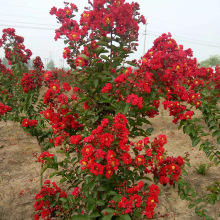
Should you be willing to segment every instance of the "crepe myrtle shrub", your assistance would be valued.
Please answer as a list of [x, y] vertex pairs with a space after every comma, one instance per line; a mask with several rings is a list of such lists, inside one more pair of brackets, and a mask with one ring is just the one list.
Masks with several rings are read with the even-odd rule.
[[[38, 55], [33, 61], [33, 70], [29, 70], [26, 65], [31, 58], [32, 52], [24, 47], [24, 38], [16, 34], [14, 28], [8, 28], [3, 30], [3, 34], [0, 40], [0, 45], [5, 51], [5, 56], [7, 59], [11, 68], [7, 68], [0, 62], [0, 120], [18, 122], [27, 133], [36, 138], [40, 147], [42, 152], [53, 146], [48, 141], [52, 134], [52, 129], [46, 127], [45, 120], [40, 113], [44, 108], [44, 104], [40, 98], [40, 90], [41, 92], [44, 81], [44, 77], [43, 64], [40, 57]], [[42, 174], [41, 176], [41, 186], [42, 184]]]
[[[145, 18], [138, 13], [139, 6], [136, 2], [130, 4], [123, 1], [89, 1], [89, 5], [82, 14], [79, 22], [73, 19], [77, 10], [76, 5], [66, 3], [64, 9], [51, 8], [50, 14], [55, 15], [61, 26], [56, 32], [55, 40], [63, 38], [66, 45], [63, 55], [72, 69], [71, 73], [75, 79], [72, 83], [66, 83], [61, 84], [59, 80], [54, 80], [52, 72], [45, 72], [45, 79], [48, 83], [49, 88], [44, 96], [44, 103], [47, 107], [42, 113], [53, 129], [53, 142], [59, 153], [63, 153], [66, 157], [58, 161], [57, 156], [47, 151], [42, 153], [38, 158], [40, 162], [44, 164], [44, 170], [50, 168], [55, 170], [50, 176], [61, 176], [61, 183], [66, 184], [65, 192], [54, 183], [46, 181], [41, 191], [36, 197], [35, 209], [37, 213], [35, 219], [56, 217], [67, 219], [149, 219], [154, 217], [154, 210], [158, 201], [159, 191], [158, 184], [164, 185], [169, 184], [178, 186], [180, 195], [184, 192], [183, 181], [178, 185], [184, 162], [181, 157], [174, 158], [165, 156], [163, 147], [167, 140], [165, 135], [160, 135], [152, 140], [148, 139], [153, 129], [148, 119], [159, 114], [158, 110], [161, 100], [164, 108], [170, 111], [174, 123], [179, 123], [184, 132], [190, 136], [194, 147], [201, 141], [201, 147], [208, 157], [217, 164], [219, 163], [219, 152], [215, 146], [211, 146], [205, 136], [210, 134], [204, 132], [202, 126], [197, 124], [201, 119], [193, 118], [194, 112], [192, 108], [198, 108], [203, 114], [203, 118], [219, 144], [218, 121], [219, 81], [218, 66], [214, 72], [212, 68], [198, 68], [196, 58], [192, 58], [192, 49], [185, 50], [172, 39], [170, 34], [164, 34], [154, 41], [154, 46], [139, 60], [128, 61], [129, 54], [136, 50], [138, 36], [139, 22], [145, 23]], [[213, 116], [207, 119], [208, 112], [214, 109]], [[130, 141], [135, 137], [139, 137], [137, 141]], [[143, 129], [143, 124], [147, 125], [147, 129]]]
[[3, 30], [3, 34], [0, 40], [0, 46], [4, 49], [6, 57], [11, 68], [6, 68], [0, 61], [0, 113], [0, 119], [6, 121], [12, 121], [20, 123], [26, 132], [37, 138], [38, 142], [43, 150], [41, 151], [48, 150], [49, 145], [47, 140], [45, 144], [45, 139], [48, 139], [52, 133], [51, 129], [46, 130], [45, 120], [40, 113], [44, 108], [44, 104], [42, 100], [40, 100], [40, 92], [44, 84], [44, 75], [43, 64], [40, 57], [38, 55], [33, 61], [33, 70], [29, 70], [26, 64], [27, 64], [30, 59], [32, 54], [31, 50], [27, 49], [24, 44], [24, 38], [16, 34], [14, 28], [8, 28]]

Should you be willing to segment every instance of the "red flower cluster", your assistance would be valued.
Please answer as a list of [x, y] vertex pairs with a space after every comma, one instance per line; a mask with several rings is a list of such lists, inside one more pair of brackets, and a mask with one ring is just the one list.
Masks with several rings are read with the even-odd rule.
[[44, 163], [46, 161], [44, 159], [45, 157], [52, 158], [56, 155], [52, 154], [50, 154], [50, 153], [46, 151], [42, 153], [41, 154], [38, 158], [38, 162]]
[[[122, 151], [128, 151], [129, 149], [128, 141], [127, 134], [128, 136], [128, 131], [126, 127], [127, 119], [123, 115], [119, 113], [114, 119], [114, 123], [111, 128], [107, 127], [109, 122], [108, 119], [104, 119], [101, 123], [101, 125], [93, 131], [91, 136], [84, 138], [84, 142], [89, 144], [84, 146], [82, 150], [81, 150], [83, 157], [80, 163], [82, 165], [82, 169], [88, 169], [92, 173], [96, 175], [101, 175], [105, 172], [106, 178], [110, 178], [117, 170], [120, 165], [119, 158], [114, 150], [110, 150], [112, 147], [113, 142], [117, 139], [118, 140], [119, 148], [115, 151], [119, 152], [119, 149]], [[127, 164], [129, 163], [127, 159], [124, 158], [124, 162]], [[102, 158], [101, 163], [97, 161]], [[105, 132], [106, 129], [111, 131], [109, 132]], [[122, 158], [126, 156], [126, 152], [122, 157]]]
[[[24, 38], [15, 34], [15, 29], [13, 28], [7, 28], [9, 29], [4, 29], [3, 32], [2, 39], [0, 39], [0, 46], [5, 45], [5, 56], [8, 60], [10, 65], [14, 64], [19, 61], [18, 60], [24, 63], [28, 63], [28, 61], [30, 58], [32, 54], [32, 53], [29, 49], [25, 49], [25, 47], [23, 43], [24, 42]], [[9, 41], [11, 42], [10, 46], [8, 46], [7, 41]]]
[[2, 116], [9, 111], [10, 111], [13, 109], [9, 106], [5, 105], [2, 103], [0, 103], [0, 115], [2, 115]]
[[[82, 128], [82, 125], [77, 121], [78, 115], [76, 114], [70, 114], [66, 115], [69, 111], [70, 113], [70, 108], [67, 95], [64, 94], [65, 91], [70, 91], [71, 87], [68, 83], [64, 83], [62, 87], [60, 85], [59, 81], [51, 81], [49, 85], [50, 87], [45, 94], [44, 99], [44, 103], [49, 106], [43, 113], [45, 118], [49, 120], [49, 121], [52, 126], [53, 132], [56, 136], [54, 142], [56, 147], [62, 144], [65, 139], [65, 138], [69, 137], [69, 132], [73, 129], [75, 130], [79, 128]], [[47, 72], [48, 76], [51, 72]]]
[[23, 118], [22, 125], [24, 127], [36, 127], [37, 125], [37, 120], [30, 120], [26, 118], [24, 120]]
[[[39, 194], [36, 195], [35, 198], [36, 201], [34, 205], [35, 211], [39, 212], [37, 213], [39, 214], [35, 214], [34, 218], [35, 220], [39, 220], [40, 218], [40, 217], [46, 220], [50, 220], [54, 215], [56, 210], [62, 210], [62, 206], [58, 205], [51, 207], [51, 203], [55, 200], [55, 196], [59, 193], [59, 197], [57, 198], [67, 198], [67, 196], [66, 192], [61, 190], [62, 189], [58, 187], [54, 181], [52, 184], [52, 186], [50, 180], [46, 180], [44, 183], [44, 187], [43, 185], [42, 188]], [[44, 199], [44, 200], [41, 199], [45, 198]]]
[[154, 217], [154, 210], [156, 206], [156, 203], [158, 203], [159, 191], [159, 189], [157, 185], [152, 184], [149, 188], [148, 196], [146, 204], [147, 204], [146, 209], [145, 207], [145, 211], [144, 213], [147, 217], [149, 219]]
[[134, 94], [130, 94], [132, 95], [129, 95], [126, 102], [129, 103], [130, 103], [135, 106], [136, 106], [140, 109], [142, 109], [144, 104], [142, 97], [138, 97], [138, 96]]
[[112, 89], [112, 85], [113, 84], [109, 83], [107, 84], [102, 88], [102, 92], [105, 93], [109, 93]]
[[23, 89], [24, 92], [27, 93], [30, 91], [28, 90], [35, 90], [33, 89], [38, 88], [42, 86], [42, 82], [43, 80], [41, 76], [35, 71], [31, 71], [31, 73], [24, 73], [23, 78], [21, 80], [21, 85]]
[[44, 67], [43, 63], [40, 57], [38, 56], [33, 60], [33, 64], [34, 68], [39, 69], [41, 72]]
[[[149, 187], [142, 181], [130, 188], [127, 188], [128, 181], [125, 180], [120, 186], [121, 189], [125, 189], [124, 194], [121, 198], [119, 202], [117, 203], [113, 200], [109, 200], [109, 207], [111, 207], [114, 209], [116, 209], [123, 214], [128, 214], [132, 215], [135, 210], [140, 208], [141, 207], [145, 208], [145, 212], [142, 213], [149, 219], [154, 217], [154, 210], [156, 206], [156, 203], [158, 203], [159, 190], [158, 186], [157, 186], [153, 184]], [[147, 194], [146, 192], [147, 188], [150, 190]]]
[[180, 156], [176, 158], [171, 157], [167, 157], [165, 160], [161, 161], [158, 163], [158, 167], [160, 166], [159, 172], [158, 174], [159, 178], [159, 182], [164, 185], [165, 185], [168, 183], [171, 185], [173, 185], [174, 181], [177, 182], [178, 182], [178, 178], [181, 174], [181, 166], [185, 165], [183, 160]]

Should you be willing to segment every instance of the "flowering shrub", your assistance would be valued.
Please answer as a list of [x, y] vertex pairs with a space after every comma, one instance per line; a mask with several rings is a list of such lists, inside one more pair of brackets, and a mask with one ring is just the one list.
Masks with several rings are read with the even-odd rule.
[[[10, 120], [15, 121], [20, 123], [25, 130], [33, 136], [36, 137], [42, 149], [47, 149], [49, 145], [44, 139], [48, 139], [51, 134], [51, 129], [45, 130], [46, 127], [45, 122], [39, 113], [42, 111], [43, 103], [39, 101], [40, 90], [43, 84], [43, 64], [39, 56], [36, 57], [33, 62], [34, 70], [28, 70], [25, 64], [27, 63], [30, 58], [32, 53], [29, 49], [25, 49], [23, 36], [21, 37], [15, 34], [15, 29], [11, 28], [3, 29], [3, 33], [1, 41], [1, 46], [3, 46], [5, 50], [5, 56], [8, 60], [9, 64], [11, 65], [11, 69], [7, 69], [4, 65], [1, 64], [0, 69], [0, 74], [1, 82], [0, 87], [1, 93], [0, 97], [1, 105], [1, 118], [5, 120]], [[9, 112], [8, 115], [4, 113]], [[42, 130], [44, 127], [44, 131]]]
[[[179, 128], [189, 135], [194, 146], [200, 143], [200, 149], [204, 151], [209, 159], [218, 165], [220, 161], [220, 151], [205, 137], [211, 135], [216, 138], [216, 144], [220, 144], [219, 119], [219, 110], [220, 68], [199, 68], [196, 59], [192, 57], [192, 49], [184, 50], [182, 45], [178, 45], [170, 34], [163, 34], [155, 40], [152, 48], [142, 57], [138, 60], [127, 61], [129, 54], [136, 50], [138, 35], [138, 24], [147, 22], [139, 13], [139, 5], [135, 3], [128, 4], [123, 0], [93, 0], [82, 14], [79, 22], [73, 19], [77, 10], [76, 5], [65, 3], [65, 9], [52, 8], [50, 14], [55, 15], [61, 26], [56, 32], [55, 39], [64, 38], [66, 44], [63, 55], [72, 69], [65, 74], [69, 80], [65, 82], [59, 78], [61, 71], [55, 70], [44, 72], [42, 62], [38, 56], [34, 61], [34, 70], [30, 72], [24, 64], [30, 57], [32, 53], [23, 46], [23, 38], [16, 35], [14, 29], [5, 29], [0, 43], [5, 49], [6, 56], [13, 69], [7, 69], [0, 63], [1, 82], [0, 86], [1, 94], [0, 114], [3, 119], [19, 121], [26, 130], [36, 137], [42, 148], [42, 154], [37, 158], [43, 167], [43, 172], [47, 169], [54, 170], [49, 177], [57, 176], [61, 177], [60, 183], [64, 184], [63, 190], [47, 180], [36, 198], [35, 209], [37, 213], [34, 219], [49, 219], [56, 217], [67, 219], [151, 219], [155, 217], [154, 212], [160, 192], [158, 184], [178, 186], [180, 197], [192, 201], [198, 194], [188, 195], [192, 191], [182, 178], [185, 162], [180, 156], [176, 158], [166, 155], [164, 146], [167, 142], [167, 137], [162, 134], [152, 139], [150, 138], [153, 128], [148, 118], [152, 118], [159, 114], [158, 109], [161, 103], [169, 111], [174, 123], [179, 123]], [[52, 146], [64, 155], [60, 158], [48, 151]], [[42, 84], [47, 88], [42, 100], [38, 97]], [[194, 107], [202, 112], [202, 119], [194, 117]], [[207, 124], [209, 131], [204, 132], [204, 127], [198, 123], [202, 120]], [[197, 208], [197, 214], [208, 219], [203, 210]], [[9, 86], [9, 82], [13, 84], [13, 88]], [[139, 140], [132, 141], [132, 137]], [[144, 125], [148, 128], [143, 130]]]

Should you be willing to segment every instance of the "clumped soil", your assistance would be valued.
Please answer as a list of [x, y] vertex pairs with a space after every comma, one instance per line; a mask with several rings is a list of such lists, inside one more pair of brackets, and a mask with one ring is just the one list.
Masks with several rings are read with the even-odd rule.
[[[27, 135], [18, 124], [16, 124], [9, 122], [0, 122], [0, 162], [1, 166], [0, 173], [0, 220], [28, 220], [34, 218], [34, 209], [33, 207], [35, 195], [40, 191], [40, 164], [36, 160], [35, 154], [40, 154], [40, 149], [35, 139]], [[193, 148], [189, 137], [180, 130], [178, 130], [178, 125], [172, 124], [172, 118], [168, 116], [167, 112], [161, 112], [160, 115], [150, 120], [155, 129], [151, 137], [153, 138], [160, 134], [167, 134], [168, 142], [165, 146], [168, 155], [177, 157], [178, 156], [184, 157], [186, 152], [190, 154], [189, 158], [192, 167], [188, 169], [188, 175], [186, 178], [196, 189], [201, 195], [207, 192], [206, 187], [207, 186], [216, 180], [220, 181], [219, 168], [214, 166], [214, 164], [207, 159], [204, 153], [199, 151], [198, 146]], [[199, 220], [193, 209], [188, 209], [189, 202], [179, 198], [177, 190], [171, 186], [160, 186], [162, 192], [156, 212], [160, 212], [160, 214], [169, 214], [169, 216], [163, 218], [167, 220]], [[212, 165], [205, 176], [200, 175], [195, 172], [195, 168], [201, 163], [206, 163]], [[215, 214], [215, 207], [209, 206], [207, 210], [210, 215], [214, 218]], [[48, 173], [44, 174], [44, 179], [48, 178]]]

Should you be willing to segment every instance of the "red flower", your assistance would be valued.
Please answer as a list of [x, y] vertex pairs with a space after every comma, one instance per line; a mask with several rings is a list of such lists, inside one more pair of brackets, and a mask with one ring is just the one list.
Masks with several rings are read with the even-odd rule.
[[74, 197], [78, 197], [77, 196], [79, 193], [79, 187], [75, 187], [73, 191], [72, 190], [72, 194]]
[[195, 101], [195, 104], [196, 108], [200, 107], [202, 103], [201, 101]]
[[144, 140], [144, 145], [148, 145], [149, 143], [149, 137], [145, 137]]
[[102, 149], [97, 149], [95, 155], [95, 157], [97, 160], [101, 158], [104, 159], [104, 158], [106, 154]]
[[32, 127], [32, 126], [35, 127], [37, 126], [37, 120], [30, 120], [29, 122], [29, 126]]
[[131, 104], [136, 106], [140, 109], [144, 108], [143, 107], [144, 102], [143, 101], [142, 97], [138, 97], [138, 96], [134, 94], [130, 94], [132, 95], [129, 95], [126, 102], [128, 103], [132, 103]]
[[111, 167], [106, 167], [106, 171], [105, 175], [108, 180], [114, 173], [114, 171], [115, 170], [111, 169]]
[[123, 160], [124, 164], [128, 165], [132, 163], [132, 159], [129, 153], [123, 153], [121, 159]]
[[102, 134], [100, 138], [100, 140], [101, 146], [99, 146], [103, 149], [105, 147], [109, 148], [111, 145], [111, 144], [114, 140], [114, 136], [113, 135], [109, 133], [104, 133], [106, 134]]
[[113, 84], [109, 83], [105, 85], [102, 90], [103, 93], [109, 93], [112, 89], [112, 85]]
[[45, 77], [45, 81], [49, 81], [52, 76], [53, 76], [51, 72], [49, 71], [47, 71], [44, 76]]
[[56, 155], [52, 154], [50, 154], [50, 153], [46, 151], [42, 153], [41, 154], [38, 158], [38, 161], [43, 163], [46, 161], [43, 160], [45, 157], [52, 158]]
[[69, 138], [71, 144], [77, 144], [75, 145], [79, 144], [80, 140], [81, 142], [82, 136], [80, 135], [74, 135]]
[[91, 167], [90, 172], [94, 174], [95, 175], [103, 175], [104, 166], [98, 163], [94, 163], [90, 165], [92, 166]]
[[70, 91], [71, 90], [71, 86], [66, 82], [65, 83], [64, 81], [63, 86], [64, 91]]
[[152, 150], [151, 149], [147, 149], [145, 152], [147, 156], [150, 156], [148, 157], [152, 156]]
[[83, 156], [88, 156], [89, 157], [93, 155], [94, 153], [94, 147], [93, 147], [90, 145], [85, 145], [81, 151]]
[[86, 64], [85, 60], [81, 57], [77, 57], [75, 60], [75, 65], [77, 66], [81, 66], [82, 67], [86, 65]]
[[146, 163], [145, 159], [143, 155], [139, 155], [135, 157], [135, 164], [138, 166], [144, 165]]
[[113, 170], [117, 170], [120, 164], [118, 159], [117, 159], [113, 157], [114, 158], [110, 158], [107, 162], [107, 166], [110, 167], [112, 167]]
[[161, 145], [161, 147], [165, 145], [167, 143], [167, 139], [166, 135], [160, 134], [162, 135], [158, 135], [158, 143], [160, 147]]
[[69, 48], [67, 47], [64, 48], [63, 57], [65, 59], [69, 59], [71, 56], [71, 52]]
[[58, 146], [62, 144], [64, 140], [64, 137], [63, 136], [59, 136], [55, 138], [55, 146]]
[[141, 151], [143, 148], [142, 142], [144, 141], [141, 140], [140, 139], [135, 147], [136, 150]]
[[22, 122], [22, 126], [25, 127], [29, 127], [29, 121], [26, 117]]
[[53, 93], [59, 93], [60, 91], [60, 84], [59, 83], [51, 82], [50, 85], [50, 87]]

